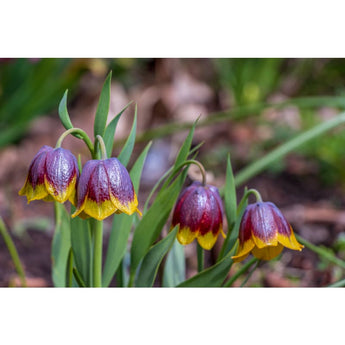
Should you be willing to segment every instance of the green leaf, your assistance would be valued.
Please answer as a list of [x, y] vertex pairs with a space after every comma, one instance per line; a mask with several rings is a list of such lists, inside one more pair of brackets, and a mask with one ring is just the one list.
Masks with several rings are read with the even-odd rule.
[[248, 203], [247, 197], [244, 196], [241, 201], [238, 207], [237, 212], [235, 224], [233, 226], [230, 232], [227, 233], [227, 236], [223, 244], [218, 260], [219, 260], [228, 254], [230, 250], [232, 250], [234, 246], [236, 243], [239, 233], [239, 229], [241, 221], [242, 218]]
[[175, 227], [167, 236], [152, 247], [145, 256], [139, 270], [138, 276], [136, 280], [136, 286], [141, 287], [151, 287], [154, 283], [160, 264], [163, 258], [171, 247], [176, 237], [178, 226]]
[[174, 287], [176, 286], [185, 280], [185, 261], [184, 246], [179, 243], [177, 239], [176, 239], [171, 249], [168, 254], [164, 269], [163, 278], [163, 287]]
[[[129, 216], [124, 214], [115, 214], [114, 217], [107, 250], [105, 263], [103, 273], [103, 281], [102, 286], [109, 286], [109, 285], [123, 258], [126, 252], [128, 239], [134, 218], [136, 215]], [[131, 177], [135, 191], [138, 192], [140, 184], [140, 179], [144, 163], [148, 152], [152, 143], [151, 141], [142, 152], [134, 164], [130, 172]]]
[[226, 278], [227, 275], [233, 262], [231, 258], [231, 253], [230, 253], [220, 261], [214, 265], [206, 269], [189, 279], [181, 283], [176, 287], [220, 287]]
[[[92, 282], [92, 267], [91, 263], [92, 255], [92, 245], [91, 232], [88, 218], [85, 220], [79, 217], [71, 218], [71, 240], [72, 244], [73, 256], [77, 269], [82, 279], [87, 286], [91, 286]], [[71, 214], [76, 210], [71, 204]]]
[[137, 267], [151, 245], [152, 245], [159, 235], [168, 218], [186, 178], [187, 172], [185, 171], [179, 175], [171, 185], [159, 194], [145, 215], [144, 214], [134, 233], [131, 249], [131, 279], [133, 280]]
[[70, 217], [63, 204], [55, 202], [55, 209], [56, 225], [53, 239], [52, 244], [52, 279], [55, 287], [65, 287], [67, 283], [66, 281], [67, 271], [67, 266], [70, 248], [71, 248], [70, 225]]
[[198, 119], [194, 122], [194, 123], [190, 131], [181, 148], [179, 152], [175, 161], [174, 168], [175, 168], [182, 164], [187, 158], [190, 152], [190, 150], [192, 142], [195, 129]]
[[99, 135], [103, 137], [105, 132], [106, 124], [109, 110], [110, 102], [111, 82], [112, 72], [110, 71], [104, 83], [100, 96], [99, 101], [96, 112], [94, 126], [94, 134], [95, 138], [98, 134]]
[[70, 119], [67, 108], [67, 98], [68, 90], [66, 90], [59, 104], [58, 111], [60, 119], [63, 125], [67, 130], [73, 128], [73, 126]]
[[172, 168], [172, 172], [169, 177], [165, 181], [157, 195], [157, 198], [163, 192], [175, 176], [176, 172], [176, 168], [177, 168], [187, 159], [191, 152], [191, 146], [194, 133], [196, 125], [198, 120], [196, 120], [193, 125], [189, 133], [180, 149], [174, 164]]
[[113, 148], [114, 141], [114, 137], [117, 125], [120, 118], [123, 113], [129, 106], [132, 102], [130, 102], [130, 103], [126, 105], [106, 127], [104, 137], [104, 141], [106, 148], [108, 158], [109, 157], [111, 157]]
[[128, 163], [132, 154], [135, 142], [136, 134], [137, 114], [137, 105], [135, 105], [135, 111], [134, 118], [131, 131], [124, 146], [123, 147], [118, 157], [119, 161], [126, 167]]
[[233, 172], [230, 158], [230, 154], [228, 155], [226, 175], [225, 190], [224, 196], [225, 210], [228, 226], [228, 230], [232, 228], [234, 224], [236, 219], [237, 205], [236, 189], [235, 184]]

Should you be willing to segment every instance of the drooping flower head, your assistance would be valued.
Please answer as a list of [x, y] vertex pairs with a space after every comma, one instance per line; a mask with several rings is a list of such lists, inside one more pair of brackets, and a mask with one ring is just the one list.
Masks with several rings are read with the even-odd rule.
[[54, 148], [44, 145], [38, 152], [33, 159], [30, 165], [28, 174], [24, 185], [19, 192], [19, 195], [25, 195], [29, 204], [33, 200], [42, 199], [46, 201], [51, 201], [55, 200], [62, 203], [68, 200], [74, 200], [75, 188], [79, 175], [77, 162], [75, 156], [68, 150], [61, 148]]
[[239, 232], [239, 247], [237, 253], [237, 255], [232, 257], [235, 262], [239, 262], [245, 259], [249, 255], [250, 251], [256, 258], [264, 260], [269, 260], [274, 258], [280, 254], [284, 246], [290, 249], [301, 251], [304, 246], [297, 241], [293, 232], [292, 228], [278, 208], [271, 202], [258, 202], [253, 204], [248, 205], [241, 220]]
[[117, 158], [110, 158], [99, 160], [91, 160], [86, 163], [82, 171], [77, 187], [77, 208], [72, 217], [79, 215], [83, 211], [88, 215], [98, 220], [102, 220], [114, 213], [125, 213], [130, 215], [135, 212], [142, 213], [137, 209], [138, 202], [131, 179], [127, 170], [120, 162]]
[[209, 250], [214, 246], [220, 232], [223, 232], [222, 224], [223, 222], [223, 213], [222, 202], [217, 188], [210, 185], [203, 186], [200, 182], [193, 182], [191, 186], [187, 187], [180, 195], [178, 199], [173, 213], [172, 226], [179, 224], [177, 238], [180, 243], [184, 245], [189, 244], [196, 238], [202, 248]]

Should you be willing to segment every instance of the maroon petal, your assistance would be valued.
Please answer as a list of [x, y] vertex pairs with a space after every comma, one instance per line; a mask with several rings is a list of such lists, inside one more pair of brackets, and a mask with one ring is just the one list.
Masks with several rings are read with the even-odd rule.
[[127, 170], [121, 162], [116, 158], [110, 158], [105, 160], [104, 161], [104, 165], [109, 179], [109, 183], [110, 191], [121, 204], [126, 205], [134, 201], [135, 195], [134, 188], [129, 174]]
[[55, 189], [58, 194], [62, 193], [67, 190], [68, 187], [71, 182], [78, 174], [78, 168], [76, 159], [72, 153], [68, 150], [61, 148], [57, 148], [47, 153], [46, 164], [46, 177], [48, 181]]

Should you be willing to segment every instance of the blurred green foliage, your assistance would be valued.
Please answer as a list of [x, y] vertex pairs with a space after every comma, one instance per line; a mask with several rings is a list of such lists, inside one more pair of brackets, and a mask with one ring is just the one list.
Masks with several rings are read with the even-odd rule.
[[18, 140], [22, 136], [30, 122], [36, 117], [44, 114], [55, 109], [63, 93], [66, 88], [73, 88], [84, 68], [82, 64], [77, 60], [69, 59], [2, 59], [0, 62], [0, 148]]
[[[268, 101], [269, 96], [277, 94], [284, 98], [311, 96], [345, 96], [345, 59], [293, 59], [249, 58], [239, 59], [215, 59], [216, 78], [221, 88], [225, 88], [229, 94], [232, 106], [239, 107]], [[345, 186], [345, 157], [344, 153], [345, 141], [345, 136], [339, 128], [333, 135], [319, 137], [317, 143], [309, 143], [300, 148], [299, 153], [306, 161], [311, 160], [317, 164], [317, 173], [323, 183], [328, 185], [341, 184]], [[300, 108], [296, 110], [300, 124], [298, 129], [287, 125], [284, 121], [280, 122], [264, 119], [261, 113], [253, 113], [251, 117], [251, 126], [258, 126], [263, 124], [271, 129], [272, 135], [265, 140], [253, 142], [250, 153], [241, 164], [245, 164], [262, 156], [273, 148], [300, 132], [319, 124], [322, 120], [320, 109], [310, 108]], [[285, 161], [278, 161], [270, 167], [271, 173], [278, 173], [285, 169]], [[335, 103], [334, 108], [335, 113], [339, 113], [345, 109], [340, 109]]]

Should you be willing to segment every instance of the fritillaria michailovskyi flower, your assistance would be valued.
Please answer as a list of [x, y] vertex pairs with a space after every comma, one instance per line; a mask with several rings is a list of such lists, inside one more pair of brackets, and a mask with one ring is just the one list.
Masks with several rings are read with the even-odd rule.
[[274, 258], [280, 254], [284, 247], [294, 250], [302, 251], [303, 246], [296, 239], [294, 234], [292, 228], [280, 211], [272, 202], [258, 202], [253, 204], [248, 205], [241, 220], [239, 232], [239, 247], [237, 253], [233, 258], [236, 263], [243, 260], [249, 255], [250, 251], [256, 258], [264, 260], [269, 260]]
[[102, 220], [114, 213], [124, 213], [130, 215], [136, 212], [141, 214], [137, 207], [138, 202], [131, 179], [127, 170], [120, 162], [117, 158], [111, 158], [99, 160], [91, 160], [86, 163], [82, 171], [77, 187], [77, 208], [72, 217], [79, 215], [83, 212], [87, 215], [92, 217], [98, 220]]
[[34, 157], [30, 165], [28, 174], [24, 185], [19, 192], [19, 195], [26, 195], [29, 204], [33, 200], [37, 200], [42, 199], [46, 201], [51, 201], [55, 200], [61, 203], [63, 203], [68, 200], [74, 200], [75, 186], [77, 182], [79, 173], [76, 158], [70, 151], [62, 148], [54, 148], [47, 146], [43, 146]]
[[177, 239], [181, 244], [186, 245], [190, 243], [196, 238], [202, 248], [209, 250], [214, 246], [220, 232], [223, 232], [222, 223], [223, 225], [223, 212], [221, 199], [217, 188], [210, 185], [203, 186], [200, 182], [194, 182], [191, 186], [187, 187], [180, 195], [176, 203], [173, 215], [172, 226], [179, 224]]

